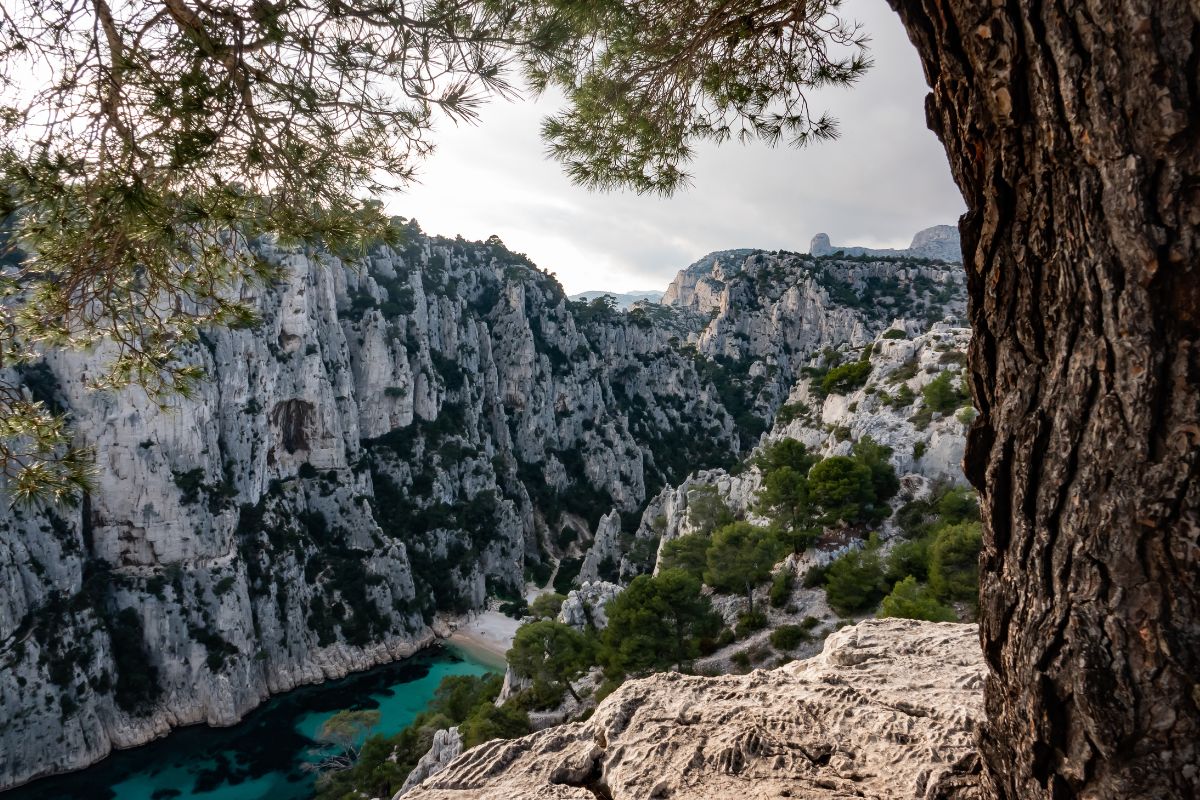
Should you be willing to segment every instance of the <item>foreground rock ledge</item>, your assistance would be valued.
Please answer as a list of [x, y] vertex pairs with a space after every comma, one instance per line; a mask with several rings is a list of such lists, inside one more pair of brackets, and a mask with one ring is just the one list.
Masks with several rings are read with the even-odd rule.
[[695, 799], [822, 798], [978, 798], [975, 724], [981, 719], [984, 666], [975, 625], [870, 619], [829, 636], [821, 655], [770, 671], [712, 678], [665, 674], [628, 682], [600, 704], [591, 720], [551, 728], [516, 740], [490, 742], [468, 751], [404, 796], [406, 800]]

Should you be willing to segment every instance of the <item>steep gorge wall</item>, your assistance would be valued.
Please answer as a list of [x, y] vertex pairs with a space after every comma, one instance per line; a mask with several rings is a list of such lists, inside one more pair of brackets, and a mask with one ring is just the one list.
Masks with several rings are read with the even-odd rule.
[[898, 312], [922, 313], [956, 292], [961, 274], [925, 275], [920, 265], [818, 262], [790, 254], [754, 254], [724, 275], [720, 305], [704, 314], [668, 306], [615, 313], [567, 302], [558, 283], [495, 241], [477, 244], [424, 237], [414, 230], [405, 250], [379, 250], [363, 263], [349, 266], [327, 255], [261, 244], [261, 253], [284, 270], [277, 286], [243, 290], [262, 313], [255, 329], [213, 331], [182, 355], [208, 375], [195, 396], [161, 410], [134, 390], [108, 394], [85, 388], [105, 354], [54, 354], [24, 376], [32, 392], [67, 409], [80, 438], [97, 450], [98, 484], [77, 509], [0, 511], [0, 738], [0, 788], [41, 775], [86, 766], [116, 747], [130, 747], [188, 723], [231, 724], [270, 694], [398, 658], [433, 640], [438, 615], [477, 609], [490, 593], [519, 591], [526, 567], [548, 560], [551, 536], [569, 519], [591, 537], [608, 511], [606, 536], [631, 536], [647, 498], [697, 468], [727, 463], [757, 438], [790, 390], [798, 369], [822, 347], [869, 340]]

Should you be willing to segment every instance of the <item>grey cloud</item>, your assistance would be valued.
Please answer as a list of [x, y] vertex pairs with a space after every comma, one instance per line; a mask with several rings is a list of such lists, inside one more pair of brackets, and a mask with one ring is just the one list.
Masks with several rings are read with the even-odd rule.
[[481, 239], [493, 233], [558, 276], [569, 292], [599, 289], [618, 291], [664, 287], [676, 271], [711, 250], [741, 247], [805, 250], [812, 235], [824, 230], [838, 243], [880, 247], [905, 247], [916, 230], [936, 224], [954, 223], [964, 209], [940, 144], [924, 124], [923, 99], [927, 91], [916, 54], [885, 0], [850, 0], [846, 12], [864, 22], [871, 35], [875, 67], [856, 88], [824, 92], [813, 98], [817, 108], [828, 108], [842, 123], [842, 138], [801, 150], [750, 145], [701, 146], [691, 168], [694, 186], [672, 198], [590, 193], [569, 183], [557, 164], [545, 158], [537, 130], [541, 117], [555, 108], [554, 98], [515, 104], [496, 103], [485, 110], [479, 126], [439, 131], [439, 150], [423, 169], [422, 183], [388, 201], [393, 212], [417, 218], [431, 232]]

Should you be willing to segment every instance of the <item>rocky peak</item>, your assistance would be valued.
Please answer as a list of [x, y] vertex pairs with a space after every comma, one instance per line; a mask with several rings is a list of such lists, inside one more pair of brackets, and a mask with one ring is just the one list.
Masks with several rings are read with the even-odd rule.
[[915, 234], [909, 249], [910, 253], [917, 256], [934, 259], [940, 259], [951, 262], [961, 262], [962, 258], [961, 241], [957, 226], [943, 225], [937, 225], [920, 231]]
[[938, 225], [917, 232], [914, 236], [910, 247], [906, 249], [876, 248], [853, 246], [832, 245], [829, 235], [825, 233], [819, 233], [811, 240], [809, 252], [812, 256], [819, 257], [829, 256], [839, 252], [846, 257], [858, 257], [869, 256], [941, 260], [954, 263], [962, 263], [961, 243], [957, 227], [948, 225]]
[[829, 235], [825, 233], [818, 233], [811, 239], [809, 253], [815, 256], [821, 256], [828, 255], [834, 252]]
[[759, 251], [745, 248], [715, 251], [706, 255], [678, 273], [660, 300], [660, 304], [687, 309], [705, 314], [717, 305], [724, 285], [723, 281], [727, 275], [736, 272], [745, 258]]

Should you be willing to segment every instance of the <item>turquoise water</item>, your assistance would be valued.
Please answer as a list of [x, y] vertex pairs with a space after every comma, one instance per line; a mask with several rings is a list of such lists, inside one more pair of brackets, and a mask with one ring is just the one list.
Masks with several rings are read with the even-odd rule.
[[302, 688], [270, 700], [235, 727], [222, 729], [192, 727], [176, 731], [164, 739], [136, 749], [118, 752], [88, 770], [61, 777], [42, 780], [0, 795], [1, 800], [271, 800], [305, 800], [312, 797], [313, 774], [303, 768], [321, 754], [314, 737], [324, 720], [343, 709], [377, 709], [382, 713], [378, 732], [389, 734], [399, 731], [426, 707], [442, 678], [451, 675], [483, 675], [495, 669], [464, 655], [438, 647], [401, 662], [323, 685]]

